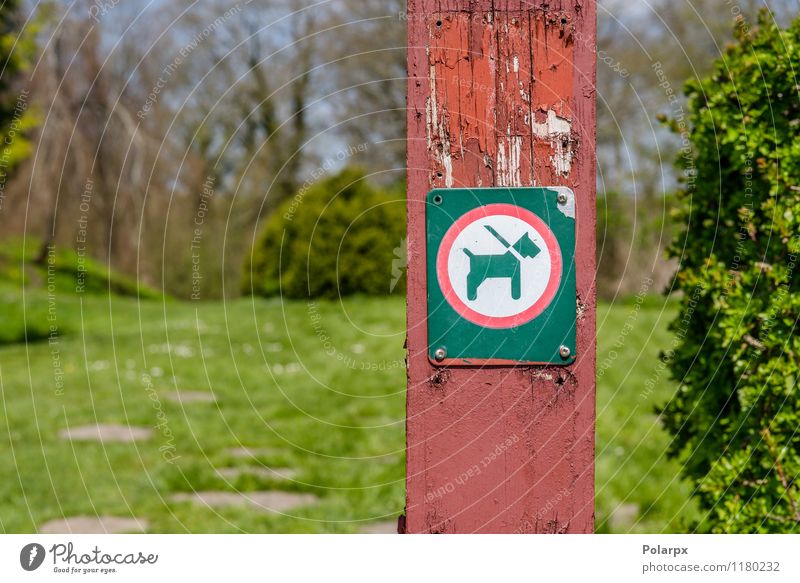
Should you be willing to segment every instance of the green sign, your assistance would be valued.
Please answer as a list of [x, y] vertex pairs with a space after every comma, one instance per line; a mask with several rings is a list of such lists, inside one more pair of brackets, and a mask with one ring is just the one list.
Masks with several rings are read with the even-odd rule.
[[428, 193], [426, 208], [428, 301], [428, 348], [430, 361], [447, 366], [536, 364], [572, 364], [576, 359], [575, 204], [574, 192], [564, 187], [436, 189]]

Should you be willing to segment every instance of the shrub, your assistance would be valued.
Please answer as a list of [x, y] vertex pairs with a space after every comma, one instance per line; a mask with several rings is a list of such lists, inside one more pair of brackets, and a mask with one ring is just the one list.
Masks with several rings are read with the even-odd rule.
[[242, 288], [244, 293], [266, 296], [281, 295], [290, 298], [315, 297], [333, 297], [358, 293], [381, 295], [404, 290], [403, 282], [396, 281], [402, 272], [399, 264], [404, 255], [405, 219], [404, 197], [396, 192], [385, 192], [369, 184], [361, 171], [349, 167], [337, 175], [311, 185], [281, 205], [266, 221], [253, 246], [251, 255], [245, 263]]
[[48, 338], [50, 334], [50, 326], [47, 317], [47, 303], [46, 298], [39, 294], [26, 294], [24, 305], [22, 295], [15, 293], [0, 293], [0, 345], [39, 341]]
[[800, 374], [800, 338], [796, 332], [800, 310], [800, 187], [800, 104], [795, 66], [800, 62], [800, 19], [783, 32], [763, 13], [755, 29], [740, 21], [735, 42], [717, 63], [710, 78], [686, 84], [687, 116], [670, 121], [674, 130], [687, 132], [692, 148], [680, 163], [685, 177], [676, 224], [681, 226], [670, 251], [681, 262], [675, 286], [683, 292], [680, 313], [673, 325], [675, 344], [664, 356], [680, 384], [677, 394], [662, 410], [663, 423], [674, 436], [670, 452], [684, 462], [684, 473], [693, 481], [706, 518], [697, 528], [717, 532], [800, 532], [800, 422], [797, 381]]

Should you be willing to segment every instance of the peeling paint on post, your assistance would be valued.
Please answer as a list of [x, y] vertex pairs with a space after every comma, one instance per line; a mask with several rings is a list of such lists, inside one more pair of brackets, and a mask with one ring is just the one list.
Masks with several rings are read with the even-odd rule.
[[[449, 533], [494, 532], [584, 533], [593, 531], [594, 503], [595, 319], [595, 1], [582, 0], [409, 0], [408, 191], [408, 348], [406, 533]], [[427, 358], [425, 228], [425, 196], [433, 188], [487, 187], [491, 186], [566, 186], [576, 192], [577, 362], [568, 367], [435, 368]]]

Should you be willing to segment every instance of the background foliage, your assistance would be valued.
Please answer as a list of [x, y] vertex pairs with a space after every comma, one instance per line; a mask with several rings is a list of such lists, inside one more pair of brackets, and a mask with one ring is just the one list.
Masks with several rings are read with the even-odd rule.
[[[183, 299], [197, 296], [191, 276], [199, 260], [202, 273], [201, 299], [232, 297], [241, 289], [242, 268], [263, 222], [305, 185], [350, 165], [364, 167], [378, 186], [396, 185], [405, 174], [406, 17], [404, 0], [336, 0], [321, 4], [308, 0], [196, 0], [111, 2], [49, 0], [42, 2], [4, 2], [1, 50], [0, 101], [7, 110], [25, 94], [26, 112], [3, 183], [0, 238], [33, 236], [42, 260], [50, 243], [74, 249], [85, 234], [87, 253], [109, 267]], [[685, 79], [706, 76], [713, 59], [731, 38], [731, 22], [737, 14], [753, 15], [764, 0], [738, 0], [721, 8], [718, 0], [600, 0], [598, 10], [598, 193], [606, 213], [601, 214], [599, 295], [609, 298], [637, 293], [643, 276], [654, 279], [653, 290], [667, 286], [677, 262], [664, 260], [663, 250], [672, 233], [665, 193], [675, 189], [675, 175], [671, 162], [681, 142], [654, 122], [654, 113], [677, 107], [663, 85], [679, 88]], [[773, 17], [783, 23], [797, 10], [796, 0], [769, 0]], [[659, 62], [664, 80], [653, 71], [654, 62]]]
[[266, 296], [281, 295], [289, 298], [328, 297], [358, 293], [382, 295], [391, 291], [404, 292], [404, 280], [393, 279], [393, 261], [403, 253], [405, 242], [405, 200], [399, 189], [392, 192], [371, 185], [362, 171], [355, 169], [346, 169], [338, 174], [313, 185], [285, 202], [269, 219], [254, 244], [250, 259], [244, 270], [243, 292]]
[[35, 127], [39, 120], [35, 112], [29, 106], [30, 97], [26, 92], [16, 93], [18, 78], [29, 69], [31, 60], [37, 53], [36, 35], [41, 27], [46, 9], [31, 23], [25, 31], [20, 31], [20, 2], [16, 0], [7, 0], [0, 4], [0, 196], [0, 210], [2, 210], [2, 200], [7, 183], [14, 170], [32, 152], [32, 142], [28, 139], [30, 130]]
[[[782, 32], [765, 11], [754, 28], [742, 19], [737, 28], [736, 41], [716, 63], [711, 76], [687, 84], [689, 133], [694, 154], [680, 159], [687, 183], [680, 196], [676, 223], [682, 226], [670, 252], [682, 262], [676, 285], [683, 293], [680, 313], [672, 325], [677, 337], [675, 350], [665, 354], [681, 387], [662, 412], [665, 425], [674, 436], [670, 450], [683, 461], [685, 474], [694, 482], [706, 518], [701, 527], [716, 532], [800, 532], [800, 417], [797, 386], [800, 345], [796, 328], [800, 311], [798, 260], [800, 249], [800, 158], [797, 64], [800, 60], [800, 19]], [[671, 120], [672, 128], [681, 131], [679, 120]]]

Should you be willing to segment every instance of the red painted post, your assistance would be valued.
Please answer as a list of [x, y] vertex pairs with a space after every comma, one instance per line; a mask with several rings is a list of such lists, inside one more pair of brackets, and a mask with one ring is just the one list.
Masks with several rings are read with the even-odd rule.
[[[595, 348], [595, 1], [584, 0], [409, 0], [408, 181], [408, 314], [407, 499], [405, 531], [411, 533], [585, 533], [593, 531], [594, 494]], [[545, 366], [474, 368], [436, 368], [427, 358], [426, 298], [425, 195], [433, 187], [569, 186], [576, 193], [577, 363], [567, 367]]]

